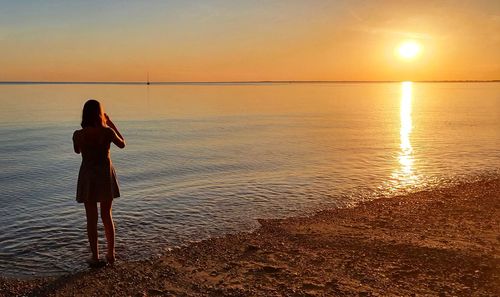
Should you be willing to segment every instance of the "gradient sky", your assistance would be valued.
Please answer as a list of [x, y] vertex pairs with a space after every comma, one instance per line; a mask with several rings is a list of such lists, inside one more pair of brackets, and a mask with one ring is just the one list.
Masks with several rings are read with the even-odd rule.
[[[143, 81], [148, 71], [152, 81], [232, 81], [255, 80], [431, 80], [500, 79], [500, 1], [434, 1], [430, 0], [414, 1], [323, 1], [319, 0], [245, 1], [49, 1], [0, 1], [0, 81]], [[393, 53], [397, 45], [409, 38], [422, 44], [423, 50], [419, 58], [405, 62]]]

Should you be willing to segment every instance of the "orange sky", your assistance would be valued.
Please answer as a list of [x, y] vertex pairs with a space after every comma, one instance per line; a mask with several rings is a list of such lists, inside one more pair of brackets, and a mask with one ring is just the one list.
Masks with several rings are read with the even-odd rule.
[[[290, 1], [141, 1], [126, 3], [119, 1], [86, 1], [69, 3], [52, 1], [6, 1], [0, 11], [0, 81], [144, 81], [148, 70], [152, 81], [232, 81], [255, 80], [427, 80], [500, 79], [500, 1]], [[394, 48], [403, 41], [408, 39], [417, 40], [422, 46], [422, 54], [416, 59], [406, 62], [394, 55]]]

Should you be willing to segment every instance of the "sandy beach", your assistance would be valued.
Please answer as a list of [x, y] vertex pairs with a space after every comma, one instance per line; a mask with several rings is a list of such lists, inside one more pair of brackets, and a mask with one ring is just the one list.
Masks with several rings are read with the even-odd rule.
[[386, 198], [363, 203], [354, 208], [326, 210], [309, 217], [298, 217], [281, 220], [262, 220], [260, 228], [251, 233], [243, 233], [207, 240], [169, 251], [160, 258], [137, 262], [119, 262], [113, 267], [85, 271], [56, 278], [27, 280], [0, 279], [1, 296], [500, 296], [500, 256], [498, 250], [500, 235], [500, 178], [392, 198]]

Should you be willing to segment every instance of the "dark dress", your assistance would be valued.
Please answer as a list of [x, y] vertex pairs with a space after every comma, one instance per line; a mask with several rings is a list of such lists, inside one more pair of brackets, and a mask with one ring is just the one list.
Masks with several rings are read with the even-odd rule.
[[104, 126], [99, 128], [85, 128], [74, 132], [73, 139], [75, 145], [79, 148], [82, 155], [82, 163], [79, 171], [76, 198], [79, 203], [88, 202], [100, 202], [112, 200], [120, 196], [118, 184], [115, 171], [110, 158], [110, 147], [113, 137], [116, 137], [115, 132], [110, 128]]

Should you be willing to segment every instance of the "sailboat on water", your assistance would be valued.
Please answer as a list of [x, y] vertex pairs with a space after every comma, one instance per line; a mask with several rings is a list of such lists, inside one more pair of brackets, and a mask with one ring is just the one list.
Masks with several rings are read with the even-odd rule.
[[146, 84], [149, 85], [150, 85], [149, 74], [149, 72], [147, 72], [147, 80]]

